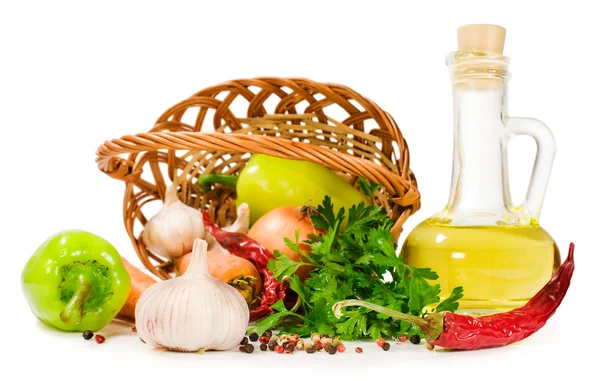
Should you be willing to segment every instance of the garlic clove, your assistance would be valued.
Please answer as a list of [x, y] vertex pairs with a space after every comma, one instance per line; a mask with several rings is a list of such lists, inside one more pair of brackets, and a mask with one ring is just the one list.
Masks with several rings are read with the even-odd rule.
[[174, 184], [171, 184], [166, 191], [164, 203], [160, 211], [147, 222], [142, 233], [142, 239], [147, 249], [154, 254], [167, 258], [176, 258], [190, 252], [195, 238], [204, 238], [206, 234], [204, 226], [202, 212], [185, 204], [179, 200], [176, 189]]
[[222, 229], [229, 232], [235, 232], [240, 233], [247, 234], [249, 230], [249, 218], [250, 214], [249, 207], [247, 203], [241, 203], [237, 210], [237, 216], [236, 221], [232, 224]]
[[193, 246], [192, 257], [187, 270], [182, 276], [152, 285], [141, 296], [136, 307], [136, 326], [139, 336], [148, 344], [155, 347], [164, 347], [174, 351], [191, 352], [206, 350], [228, 350], [238, 345], [245, 335], [249, 320], [249, 310], [245, 300], [235, 288], [213, 277], [208, 270], [207, 255], [207, 242], [201, 239], [196, 239]]

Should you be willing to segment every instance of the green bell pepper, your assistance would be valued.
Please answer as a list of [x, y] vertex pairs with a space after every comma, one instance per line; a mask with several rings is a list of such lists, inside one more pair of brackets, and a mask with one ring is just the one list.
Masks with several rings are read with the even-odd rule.
[[22, 290], [33, 314], [45, 323], [65, 331], [98, 331], [111, 321], [125, 304], [130, 290], [131, 280], [118, 252], [109, 242], [94, 234], [79, 230], [68, 230], [60, 232], [46, 240], [29, 259], [21, 274]]
[[238, 206], [244, 202], [248, 204], [250, 212], [250, 225], [262, 216], [272, 210], [284, 206], [301, 206], [309, 204], [316, 205], [320, 204], [326, 195], [330, 195], [333, 205], [337, 209], [344, 207], [347, 215], [349, 208], [363, 201], [366, 205], [371, 203], [371, 199], [348, 183], [342, 178], [324, 166], [312, 162], [279, 158], [261, 154], [254, 154], [248, 161], [245, 167], [238, 176], [219, 174], [205, 174], [199, 177], [198, 183], [203, 190], [210, 190], [212, 184], [217, 183], [236, 188]]

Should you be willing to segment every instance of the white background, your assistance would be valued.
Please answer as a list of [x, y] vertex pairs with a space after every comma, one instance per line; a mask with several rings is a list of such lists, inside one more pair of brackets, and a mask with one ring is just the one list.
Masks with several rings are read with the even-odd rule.
[[[599, 246], [598, 219], [598, 133], [600, 29], [593, 2], [458, 1], [438, 2], [329, 1], [163, 2], [68, 2], [58, 1], [3, 1], [0, 7], [0, 162], [2, 178], [2, 299], [0, 311], [3, 375], [14, 369], [21, 375], [38, 373], [47, 378], [143, 379], [179, 373], [195, 377], [235, 375], [239, 377], [295, 377], [297, 369], [309, 369], [309, 377], [343, 377], [363, 373], [387, 378], [539, 378], [570, 374], [593, 364], [585, 360], [597, 335], [598, 317], [597, 287]], [[374, 100], [395, 117], [408, 143], [423, 202], [421, 210], [407, 221], [401, 242], [414, 225], [443, 207], [447, 200], [451, 168], [452, 132], [452, 98], [444, 57], [456, 48], [456, 28], [467, 23], [495, 23], [508, 28], [505, 52], [512, 59], [508, 114], [542, 119], [553, 129], [559, 148], [541, 219], [542, 226], [551, 233], [564, 254], [570, 241], [575, 242], [577, 267], [569, 293], [556, 314], [541, 331], [525, 341], [506, 348], [460, 353], [426, 352], [422, 346], [403, 345], [385, 353], [373, 348], [359, 356], [351, 350], [340, 356], [314, 355], [277, 356], [270, 354], [213, 353], [203, 357], [170, 353], [152, 353], [127, 329], [112, 325], [105, 329], [108, 341], [101, 346], [81, 339], [80, 334], [64, 334], [44, 327], [30, 312], [20, 290], [20, 273], [26, 261], [42, 241], [59, 230], [70, 228], [86, 229], [110, 240], [127, 259], [137, 260], [123, 225], [121, 210], [124, 184], [101, 173], [95, 165], [95, 149], [105, 140], [148, 130], [163, 111], [198, 90], [226, 80], [259, 76], [303, 76], [319, 81], [343, 83]], [[516, 140], [511, 148], [510, 171], [516, 201], [523, 198], [536, 145], [525, 138]], [[271, 371], [253, 368], [280, 366]]]

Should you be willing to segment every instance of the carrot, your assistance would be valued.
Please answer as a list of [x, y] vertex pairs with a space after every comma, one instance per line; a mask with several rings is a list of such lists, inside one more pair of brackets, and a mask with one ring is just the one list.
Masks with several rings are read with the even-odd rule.
[[120, 257], [131, 278], [131, 286], [127, 301], [117, 316], [118, 319], [129, 321], [135, 321], [135, 309], [137, 302], [142, 294], [147, 288], [156, 283], [156, 280], [133, 265], [124, 258]]
[[[243, 295], [250, 307], [255, 306], [258, 301], [263, 286], [261, 277], [255, 266], [249, 261], [243, 258], [238, 257], [219, 247], [214, 247], [207, 252], [209, 272], [216, 278], [233, 286]], [[182, 275], [186, 270], [189, 264], [191, 257], [191, 252], [176, 259], [179, 271]]]

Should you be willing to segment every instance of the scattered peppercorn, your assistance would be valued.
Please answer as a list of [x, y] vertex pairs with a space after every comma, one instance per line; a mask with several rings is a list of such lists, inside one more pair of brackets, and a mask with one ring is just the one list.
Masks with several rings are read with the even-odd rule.
[[238, 350], [241, 352], [245, 352], [245, 345], [244, 347], [243, 345], [239, 347]]
[[304, 340], [300, 339], [296, 345], [296, 349], [299, 350], [303, 350], [305, 349], [305, 345], [306, 345]]
[[356, 347], [355, 350], [356, 353], [362, 353], [363, 351], [364, 350], [360, 347]]
[[297, 342], [296, 340], [288, 340], [288, 343], [290, 343], [295, 346], [296, 346]]
[[256, 342], [258, 340], [259, 336], [256, 332], [252, 332], [249, 336], [249, 340], [253, 342]]
[[315, 344], [318, 350], [320, 350], [324, 348], [324, 347], [323, 343], [319, 340], [320, 341], [316, 341]]
[[135, 332], [137, 332], [137, 328], [134, 326], [133, 328], [132, 326], [132, 331]]
[[313, 333], [311, 336], [311, 340], [314, 342], [320, 341], [321, 339], [320, 335], [316, 333]]
[[376, 342], [379, 347], [383, 347], [381, 346], [387, 341], [383, 338], [379, 338]]
[[327, 350], [328, 353], [332, 355], [336, 354], [337, 353], [337, 349], [336, 348], [332, 346], [332, 347], [329, 348], [329, 350]]
[[411, 343], [415, 344], [420, 344], [421, 340], [421, 337], [419, 335], [415, 334], [416, 335], [412, 335], [410, 338]]
[[274, 335], [270, 337], [270, 342], [277, 342], [278, 340], [278, 336]]
[[260, 346], [260, 350], [263, 351], [267, 351], [268, 347], [267, 344], [262, 343]]
[[282, 347], [284, 346], [279, 345], [275, 346], [275, 351], [278, 353], [284, 353], [284, 348]]
[[270, 338], [266, 336], [261, 336], [259, 339], [260, 343], [263, 344], [268, 344], [270, 342]]
[[338, 352], [342, 353], [346, 351], [346, 350], [345, 346], [340, 344], [341, 345], [338, 345], [336, 349], [337, 349]]
[[406, 335], [402, 335], [399, 337], [399, 341], [401, 342], [405, 342], [407, 340], [407, 336]]
[[253, 345], [249, 343], [244, 346], [244, 348], [246, 353], [250, 353], [249, 354], [254, 352], [254, 345]]
[[93, 336], [93, 332], [90, 330], [85, 330], [83, 333], [83, 338], [86, 340], [90, 340]]
[[290, 352], [290, 353], [294, 351], [295, 349], [295, 345], [290, 342], [287, 342], [283, 347], [286, 352]]
[[270, 330], [266, 330], [263, 334], [263, 336], [266, 336], [270, 338], [272, 337], [272, 331]]
[[326, 337], [328, 338], [322, 338], [321, 341], [325, 347], [326, 344], [327, 345], [333, 345], [333, 339]]
[[105, 337], [101, 335], [96, 335], [95, 338], [96, 342], [99, 344], [103, 343], [105, 341]]
[[384, 344], [383, 342], [382, 348], [384, 351], [388, 351], [390, 349], [390, 345], [389, 342], [385, 342]]
[[245, 337], [241, 340], [240, 345], [242, 345], [242, 346], [247, 344], [248, 343], [248, 339], [249, 338]]
[[326, 352], [330, 352], [331, 349], [334, 348], [331, 344], [324, 344], [324, 349]]
[[432, 350], [434, 349], [434, 345], [430, 343], [427, 343], [426, 348], [428, 350]]
[[270, 351], [274, 351], [276, 346], [278, 345], [277, 341], [271, 341], [270, 343], [269, 341], [268, 348]]
[[315, 346], [311, 346], [306, 348], [306, 353], [311, 354], [316, 352], [316, 348]]
[[331, 337], [327, 334], [323, 334], [322, 336], [321, 334], [321, 339], [326, 338], [327, 338]]

